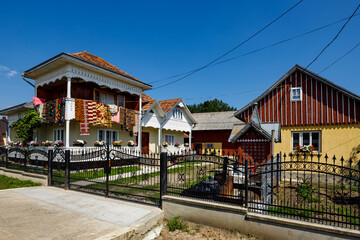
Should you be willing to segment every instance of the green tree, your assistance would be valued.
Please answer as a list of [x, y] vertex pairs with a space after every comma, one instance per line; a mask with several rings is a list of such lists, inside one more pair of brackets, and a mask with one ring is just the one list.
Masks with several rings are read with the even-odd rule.
[[26, 112], [22, 118], [13, 123], [11, 127], [16, 131], [16, 137], [22, 139], [23, 144], [25, 144], [33, 139], [33, 130], [41, 126], [41, 123], [44, 121], [40, 117], [36, 109], [34, 108], [35, 109], [30, 109]]
[[230, 111], [234, 111], [237, 109], [234, 107], [229, 106], [229, 104], [225, 103], [221, 100], [219, 100], [215, 98], [214, 100], [205, 101], [205, 102], [197, 104], [188, 105], [189, 110], [193, 113], [212, 112]]

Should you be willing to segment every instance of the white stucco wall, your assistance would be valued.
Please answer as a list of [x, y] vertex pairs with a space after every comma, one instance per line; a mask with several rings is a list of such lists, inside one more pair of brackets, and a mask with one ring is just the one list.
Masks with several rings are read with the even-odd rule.
[[[163, 124], [163, 129], [169, 130], [173, 130], [178, 131], [188, 132], [191, 130], [192, 126], [192, 124], [190, 120], [185, 113], [183, 109], [184, 108], [181, 108], [177, 107], [173, 109], [166, 114], [168, 119], [164, 125]], [[182, 119], [174, 118], [173, 116], [173, 112], [175, 109], [179, 109], [182, 113]]]

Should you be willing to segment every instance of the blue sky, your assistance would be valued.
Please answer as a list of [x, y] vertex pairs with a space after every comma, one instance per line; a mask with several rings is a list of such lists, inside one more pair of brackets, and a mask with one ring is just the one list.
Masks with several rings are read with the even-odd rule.
[[[28, 69], [62, 52], [77, 52], [85, 50], [103, 58], [123, 70], [145, 82], [150, 83], [177, 74], [189, 71], [202, 66], [234, 47], [271, 21], [297, 2], [293, 1], [165, 1], [2, 1], [0, 11], [0, 109], [29, 101], [34, 93], [34, 89], [20, 78], [20, 71]], [[239, 109], [255, 98], [296, 64], [306, 67], [335, 35], [345, 22], [341, 22], [325, 29], [271, 48], [206, 69], [172, 85], [145, 92], [158, 100], [181, 97], [188, 104], [198, 103], [217, 97]], [[353, 0], [306, 0], [297, 7], [263, 32], [224, 58], [234, 57], [344, 18], [349, 17], [360, 2]], [[360, 64], [360, 47], [320, 75], [355, 93], [360, 94], [360, 79], [358, 71]], [[317, 73], [357, 44], [360, 40], [360, 14], [351, 20], [339, 37], [309, 69]], [[153, 83], [154, 88], [171, 80]]]

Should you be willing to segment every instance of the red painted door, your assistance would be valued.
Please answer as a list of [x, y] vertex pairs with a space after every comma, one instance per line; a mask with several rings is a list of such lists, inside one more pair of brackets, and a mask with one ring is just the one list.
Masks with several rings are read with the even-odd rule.
[[142, 132], [142, 153], [148, 154], [149, 152], [149, 133], [147, 132]]

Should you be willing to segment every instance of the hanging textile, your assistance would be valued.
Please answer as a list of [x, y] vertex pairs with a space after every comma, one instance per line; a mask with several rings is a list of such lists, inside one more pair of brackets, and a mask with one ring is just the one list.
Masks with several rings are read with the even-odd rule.
[[55, 108], [55, 123], [58, 123], [59, 126], [64, 126], [65, 120], [65, 98], [59, 98], [61, 99], [56, 99]]
[[120, 111], [119, 122], [121, 125], [124, 125], [125, 119], [125, 108], [121, 107], [120, 106], [119, 111]]
[[75, 100], [70, 98], [71, 99], [66, 99], [65, 102], [65, 120], [71, 120], [75, 119]]
[[89, 100], [87, 101], [88, 107], [87, 106], [88, 114], [88, 122], [90, 123], [94, 123], [96, 120], [96, 102], [94, 101]]
[[81, 122], [80, 125], [80, 135], [89, 135], [90, 133], [88, 119], [88, 101], [83, 101], [84, 120], [84, 122]]
[[46, 104], [40, 104], [39, 107], [38, 111], [39, 109], [39, 117], [42, 118], [43, 118], [44, 114], [44, 105]]
[[134, 110], [128, 109], [124, 109], [124, 119], [122, 129], [126, 131], [132, 131], [135, 124], [135, 116], [134, 118], [135, 113]]
[[135, 115], [135, 124], [133, 128], [133, 133], [136, 134], [139, 132], [140, 124], [140, 119], [139, 115], [140, 115], [138, 111], [134, 111]]
[[75, 120], [77, 121], [84, 122], [84, 101], [81, 99], [75, 99]]
[[64, 126], [65, 120], [65, 98], [61, 98], [63, 99], [58, 99], [51, 101], [47, 102], [41, 107], [42, 111], [39, 107], [39, 109], [42, 113], [43, 114], [39, 114], [43, 117], [45, 123], [50, 125], [57, 124], [60, 126]]
[[93, 125], [99, 125], [107, 127], [112, 127], [111, 116], [110, 109], [109, 111], [109, 106], [101, 103], [96, 103], [96, 119], [93, 123]]
[[114, 115], [112, 115], [111, 120], [113, 122], [119, 123], [120, 125], [120, 111], [119, 107], [117, 107], [118, 109], [116, 114]]
[[112, 105], [108, 105], [110, 110], [111, 115], [114, 116], [118, 111], [118, 106], [116, 105], [110, 104]]

